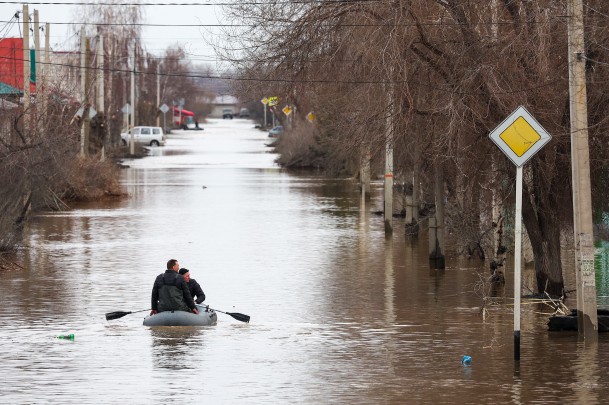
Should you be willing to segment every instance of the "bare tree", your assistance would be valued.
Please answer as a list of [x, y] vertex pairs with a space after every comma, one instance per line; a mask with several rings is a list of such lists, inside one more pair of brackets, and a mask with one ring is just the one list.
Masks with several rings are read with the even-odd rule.
[[[304, 115], [312, 107], [319, 116], [316, 144], [326, 155], [331, 149], [354, 152], [368, 147], [377, 166], [383, 150], [383, 135], [387, 114], [393, 114], [396, 174], [409, 182], [414, 171], [419, 178], [411, 188], [431, 178], [433, 166], [443, 167], [446, 198], [449, 202], [448, 227], [466, 239], [463, 245], [477, 248], [483, 258], [491, 245], [495, 209], [505, 218], [511, 218], [515, 169], [488, 139], [488, 133], [519, 105], [526, 105], [554, 138], [525, 168], [523, 219], [534, 251], [538, 293], [563, 294], [560, 234], [570, 229], [571, 217], [569, 137], [565, 4], [549, 1], [510, 1], [406, 0], [400, 1], [295, 3], [279, 8], [273, 2], [239, 3], [228, 8], [236, 31], [226, 32], [232, 46], [224, 56], [240, 67], [244, 80], [237, 88], [240, 94], [278, 94], [287, 103], [303, 106], [296, 111]], [[587, 1], [588, 80], [594, 84], [589, 92], [593, 190], [596, 212], [606, 211], [602, 190], [607, 183], [607, 122], [607, 47], [609, 4], [600, 0]], [[420, 202], [433, 201], [432, 186], [425, 185]]]

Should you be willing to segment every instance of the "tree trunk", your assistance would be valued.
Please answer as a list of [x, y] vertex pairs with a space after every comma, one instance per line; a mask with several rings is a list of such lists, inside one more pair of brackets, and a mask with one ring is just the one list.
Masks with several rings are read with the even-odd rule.
[[523, 221], [529, 236], [534, 253], [534, 260], [537, 285], [537, 292], [541, 294], [545, 292], [554, 296], [562, 296], [564, 291], [564, 281], [562, 273], [560, 237], [560, 224], [557, 217], [554, 213], [557, 207], [546, 198], [536, 198], [536, 208], [531, 204], [531, 196], [527, 187], [525, 186], [523, 192], [523, 198], [522, 213]]

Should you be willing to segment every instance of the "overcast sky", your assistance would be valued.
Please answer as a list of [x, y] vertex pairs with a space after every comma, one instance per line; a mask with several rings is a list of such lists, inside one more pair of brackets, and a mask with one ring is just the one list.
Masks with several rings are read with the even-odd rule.
[[[204, 38], [210, 39], [214, 42], [218, 37], [219, 29], [212, 27], [143, 27], [143, 38], [145, 47], [151, 54], [160, 55], [166, 49], [177, 42], [183, 46], [194, 64], [206, 64], [215, 65], [215, 55], [212, 47], [207, 44]], [[210, 25], [222, 23], [222, 7], [215, 5], [155, 6], [145, 5], [144, 10], [144, 23], [151, 24], [206, 24]], [[33, 21], [34, 8], [38, 10], [41, 25], [48, 21], [51, 25], [50, 31], [51, 35], [50, 42], [53, 50], [68, 50], [73, 42], [70, 36], [69, 25], [60, 25], [52, 23], [69, 23], [74, 22], [75, 8], [85, 6], [33, 4], [29, 3], [29, 12]], [[16, 11], [22, 11], [22, 4], [0, 4], [0, 38], [9, 37], [21, 37], [22, 24], [15, 24], [7, 25], [7, 21], [11, 20]], [[221, 0], [144, 0], [143, 3], [193, 3], [206, 4], [217, 3]], [[73, 0], [40, 0], [40, 2], [72, 2], [77, 3]], [[131, 0], [125, 0], [125, 4]]]

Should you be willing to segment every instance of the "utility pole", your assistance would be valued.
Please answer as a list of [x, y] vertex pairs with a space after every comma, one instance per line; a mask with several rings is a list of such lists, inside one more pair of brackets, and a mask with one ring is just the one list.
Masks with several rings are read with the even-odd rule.
[[[160, 125], [160, 116], [159, 112], [160, 104], [160, 60], [157, 66], [157, 72], [156, 83], [157, 87], [156, 118], [156, 126], [159, 127]], [[162, 130], [165, 131], [165, 129]]]
[[80, 57], [81, 65], [81, 107], [82, 111], [81, 124], [80, 154], [87, 157], [89, 150], [90, 120], [88, 116], [89, 110], [89, 99], [88, 101], [89, 93], [89, 60], [90, 42], [88, 38], [86, 38], [84, 25], [81, 29], [81, 59]]
[[26, 135], [27, 136], [30, 125], [30, 103], [31, 99], [30, 92], [30, 56], [29, 33], [29, 9], [27, 4], [23, 4], [23, 15], [23, 98], [24, 120], [24, 127]]
[[130, 95], [131, 99], [130, 102], [129, 127], [131, 131], [130, 136], [130, 154], [133, 155], [135, 154], [134, 137], [134, 130], [133, 130], [135, 123], [134, 124], [135, 112], [135, 43], [133, 46], [133, 57], [132, 62], [133, 64], [131, 72]]
[[41, 63], [40, 54], [40, 34], [39, 17], [39, 13], [37, 9], [34, 9], [34, 39], [35, 43], [34, 52], [34, 70], [33, 75], [35, 79], [36, 89], [36, 106], [35, 110], [36, 114], [32, 116], [34, 120], [35, 124], [34, 128], [41, 128], [40, 114], [38, 102], [39, 100], [38, 96], [40, 88], [39, 77]]
[[98, 114], [96, 130], [97, 130], [98, 139], [101, 140], [101, 155], [100, 160], [105, 161], [105, 146], [106, 142], [105, 119], [105, 105], [104, 101], [105, 97], [104, 91], [105, 87], [104, 74], [104, 44], [103, 35], [99, 26], [98, 27], [97, 61], [97, 103]]
[[591, 192], [587, 113], [587, 97], [585, 73], [585, 57], [583, 11], [583, 5], [582, 0], [568, 0], [567, 4], [568, 18], [568, 46], [571, 146], [575, 249], [577, 300], [578, 330], [580, 335], [587, 341], [596, 342], [598, 338], [598, 327], [595, 276]]
[[48, 116], [48, 97], [47, 80], [49, 76], [50, 66], [50, 24], [45, 22], [45, 50], [44, 65], [42, 69], [41, 79], [42, 79], [38, 90], [41, 95], [42, 121], [45, 122]]

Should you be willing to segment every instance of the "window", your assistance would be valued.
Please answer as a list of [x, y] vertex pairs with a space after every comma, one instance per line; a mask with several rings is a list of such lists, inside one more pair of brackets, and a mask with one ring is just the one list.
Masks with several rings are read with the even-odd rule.
[[152, 131], [153, 129], [153, 134], [156, 135], [160, 135], [161, 133], [161, 132], [160, 128], [153, 128]]
[[151, 129], [146, 127], [145, 128], [141, 128], [141, 134], [144, 135], [150, 135], [151, 133]]

